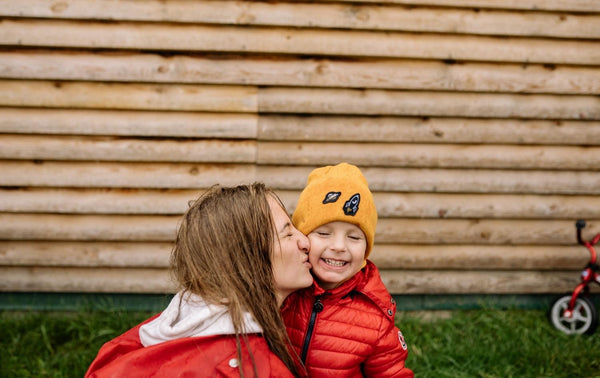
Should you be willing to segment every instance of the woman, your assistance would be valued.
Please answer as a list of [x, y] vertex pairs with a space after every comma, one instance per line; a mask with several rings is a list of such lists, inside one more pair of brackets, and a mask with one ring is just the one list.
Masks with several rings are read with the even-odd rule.
[[180, 289], [166, 309], [161, 313], [104, 345], [86, 373], [87, 377], [121, 376], [252, 377], [288, 377], [305, 375], [297, 366], [279, 310], [284, 299], [293, 291], [310, 286], [312, 282], [308, 260], [309, 240], [294, 227], [278, 197], [261, 183], [231, 187], [213, 187], [192, 204], [184, 216], [178, 231], [175, 246], [171, 256], [171, 267]]

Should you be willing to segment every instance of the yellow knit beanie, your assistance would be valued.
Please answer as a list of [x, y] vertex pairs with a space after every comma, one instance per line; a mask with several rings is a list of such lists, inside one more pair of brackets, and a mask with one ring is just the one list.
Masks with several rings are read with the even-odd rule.
[[303, 233], [307, 234], [324, 224], [335, 221], [347, 222], [357, 226], [365, 233], [367, 244], [365, 255], [365, 261], [370, 254], [374, 241], [374, 237], [377, 220], [377, 213], [373, 197], [366, 179], [358, 167], [347, 163], [341, 163], [334, 166], [327, 166], [315, 169], [309, 174], [307, 184], [301, 194], [297, 205], [292, 217], [295, 227]]

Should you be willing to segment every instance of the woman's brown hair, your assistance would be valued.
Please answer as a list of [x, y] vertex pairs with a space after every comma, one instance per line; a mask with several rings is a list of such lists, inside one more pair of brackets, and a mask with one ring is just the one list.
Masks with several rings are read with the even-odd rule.
[[262, 328], [264, 337], [273, 353], [277, 355], [296, 377], [299, 373], [291, 353], [290, 343], [277, 303], [271, 260], [274, 243], [278, 242], [268, 201], [268, 196], [278, 197], [262, 183], [232, 187], [212, 187], [191, 204], [184, 216], [177, 233], [176, 243], [171, 256], [171, 265], [174, 276], [183, 291], [199, 295], [208, 303], [224, 305], [228, 307], [236, 334], [239, 358], [242, 355], [240, 338], [245, 339], [243, 312], [249, 311]]

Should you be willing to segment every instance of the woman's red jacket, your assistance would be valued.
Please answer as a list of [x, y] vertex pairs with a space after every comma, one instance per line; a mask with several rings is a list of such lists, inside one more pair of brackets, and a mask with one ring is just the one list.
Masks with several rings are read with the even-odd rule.
[[[205, 377], [240, 377], [235, 339], [235, 335], [221, 335], [202, 337], [186, 337], [146, 347], [141, 344], [139, 337], [139, 326], [153, 319], [153, 317], [103, 345], [98, 354], [86, 373], [86, 377]], [[279, 358], [270, 351], [264, 338], [257, 334], [248, 334], [247, 339], [258, 373], [258, 377], [292, 377], [291, 373]], [[251, 360], [246, 348], [242, 348], [242, 363], [246, 377], [256, 377]]]

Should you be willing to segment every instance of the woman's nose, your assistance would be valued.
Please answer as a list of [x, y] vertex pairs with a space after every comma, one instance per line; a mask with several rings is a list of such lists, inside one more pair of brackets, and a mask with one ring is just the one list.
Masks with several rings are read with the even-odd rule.
[[308, 252], [310, 248], [310, 242], [307, 236], [300, 232], [298, 232], [299, 236], [298, 241], [298, 248], [307, 253], [309, 253]]

